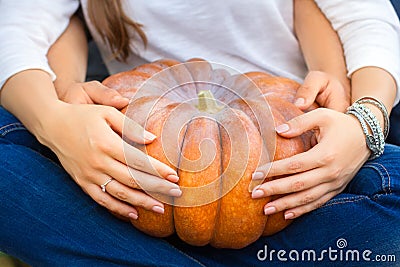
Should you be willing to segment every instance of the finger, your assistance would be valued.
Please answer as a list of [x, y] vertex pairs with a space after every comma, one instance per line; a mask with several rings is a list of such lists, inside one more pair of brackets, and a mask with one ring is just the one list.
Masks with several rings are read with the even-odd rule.
[[316, 186], [326, 182], [330, 181], [330, 178], [321, 179], [321, 177], [328, 177], [324, 175], [324, 171], [319, 168], [305, 172], [266, 182], [260, 185], [255, 187], [252, 192], [252, 198], [259, 198], [276, 195], [285, 194], [302, 191]]
[[321, 106], [341, 112], [344, 112], [350, 104], [350, 97], [343, 86], [338, 79], [330, 79], [327, 84], [326, 88], [319, 92], [316, 98], [316, 102], [318, 102]]
[[305, 152], [300, 153], [285, 159], [275, 161], [259, 167], [256, 169], [252, 176], [253, 180], [261, 180], [267, 177], [272, 177], [276, 176], [294, 174], [303, 172], [322, 166], [323, 164], [322, 162], [315, 159], [320, 159], [321, 152], [315, 147]]
[[69, 89], [69, 91], [64, 96], [61, 100], [62, 100], [65, 102], [72, 104], [94, 104], [94, 103], [90, 97], [88, 96], [86, 92], [81, 92], [84, 90], [76, 84], [77, 85]]
[[176, 171], [167, 165], [152, 157], [146, 154], [142, 151], [124, 142], [124, 153], [126, 164], [135, 169], [151, 174], [155, 176], [164, 177], [164, 178], [173, 182], [177, 182], [179, 179]]
[[287, 210], [295, 208], [301, 206], [309, 204], [318, 200], [322, 197], [330, 192], [330, 186], [328, 183], [324, 183], [306, 190], [286, 195], [266, 204], [264, 208], [264, 214], [268, 215]]
[[315, 101], [319, 92], [326, 88], [329, 82], [327, 75], [325, 73], [318, 71], [309, 72], [304, 81], [297, 91], [294, 104], [301, 109], [304, 110], [310, 107]]
[[182, 192], [180, 188], [177, 184], [171, 183], [171, 182], [156, 176], [131, 168], [129, 168], [129, 173], [130, 171], [131, 177], [129, 181], [131, 185], [135, 183], [143, 190], [150, 193], [159, 193], [170, 196], [177, 197], [181, 196]]
[[134, 206], [142, 207], [147, 210], [153, 211], [157, 213], [164, 213], [164, 205], [150, 196], [140, 191], [132, 189], [122, 184], [115, 180], [112, 180], [107, 187], [107, 193], [119, 200], [129, 203]]
[[[177, 197], [181, 195], [181, 191], [178, 185], [170, 181], [159, 177], [136, 169], [130, 168], [124, 164], [115, 160], [110, 158], [106, 164], [107, 168], [103, 170], [110, 176], [113, 177], [120, 182], [125, 185], [131, 188], [142, 189], [153, 192], [161, 193], [162, 194]], [[170, 177], [169, 175], [166, 177]]]
[[332, 112], [337, 112], [327, 109], [323, 108], [319, 108], [308, 112], [296, 117], [284, 124], [278, 125], [275, 129], [278, 134], [284, 137], [289, 138], [295, 137], [300, 135], [309, 130], [323, 127], [331, 122]]
[[91, 197], [94, 200], [100, 205], [104, 207], [112, 212], [124, 217], [135, 219], [137, 219], [138, 213], [136, 209], [130, 205], [126, 204], [106, 193], [104, 193], [98, 185], [90, 184], [85, 187], [85, 192], [87, 192]]
[[130, 140], [139, 144], [147, 144], [152, 142], [156, 137], [155, 135], [147, 131], [140, 125], [136, 122], [127, 117], [117, 110], [113, 108], [109, 107], [102, 106], [102, 108], [106, 110], [105, 113], [105, 117], [107, 121], [114, 130], [126, 137]]
[[97, 81], [90, 81], [92, 82], [83, 83], [83, 87], [86, 92], [91, 99], [92, 99], [94, 103], [104, 105], [115, 107], [115, 108], [120, 109], [128, 105], [129, 101], [129, 99], [122, 96], [116, 90], [109, 88], [105, 86], [101, 83]]
[[304, 205], [298, 206], [294, 208], [285, 211], [284, 215], [285, 219], [293, 219], [312, 211], [319, 208], [325, 204], [339, 193], [339, 191], [333, 191], [324, 195], [320, 198], [314, 201]]
[[[177, 182], [179, 178], [176, 171], [167, 165], [145, 154], [145, 153], [124, 141], [123, 141], [123, 153], [117, 153], [122, 151], [120, 148], [113, 148], [106, 152], [111, 155], [116, 159], [134, 168], [150, 174], [162, 177], [174, 182]], [[124, 132], [129, 139], [138, 142], [142, 141], [142, 143], [154, 140], [155, 135], [145, 130], [136, 122], [126, 117], [125, 121]], [[124, 115], [114, 109], [109, 116], [116, 124], [121, 123], [120, 119], [117, 118]], [[117, 144], [121, 141], [119, 135], [114, 135], [115, 140], [110, 140], [109, 144]], [[117, 125], [119, 128], [121, 125]]]
[[[103, 140], [99, 145], [100, 150], [104, 153], [109, 156], [109, 163], [100, 166], [105, 172], [109, 173], [109, 170], [113, 170], [118, 162], [123, 163], [123, 167], [127, 170], [126, 165], [152, 175], [162, 177], [172, 182], [177, 182], [179, 179], [176, 171], [167, 165], [151, 157], [140, 150], [123, 141], [119, 135], [112, 131], [111, 130], [109, 135], [104, 135]], [[120, 170], [120, 174], [110, 173], [110, 177], [118, 177], [122, 173]]]

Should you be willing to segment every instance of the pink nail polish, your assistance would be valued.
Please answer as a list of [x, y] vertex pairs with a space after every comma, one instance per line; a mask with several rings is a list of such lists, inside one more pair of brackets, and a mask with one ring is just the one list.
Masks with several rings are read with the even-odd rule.
[[178, 182], [179, 181], [179, 177], [176, 175], [169, 175], [167, 176], [167, 180], [168, 180], [172, 182]]
[[144, 137], [146, 140], [153, 141], [155, 139], [156, 139], [157, 136], [147, 131], [144, 132]]
[[128, 214], [129, 218], [136, 220], [138, 219], [138, 215], [134, 213], [130, 213]]
[[252, 194], [252, 198], [260, 198], [264, 196], [264, 191], [260, 190], [261, 189], [257, 189], [253, 191]]
[[266, 215], [270, 215], [276, 213], [276, 211], [277, 211], [275, 207], [271, 206], [264, 209], [264, 214]]
[[281, 133], [282, 133], [286, 132], [290, 129], [288, 124], [282, 124], [280, 125], [275, 128], [276, 132]]
[[252, 179], [255, 180], [261, 180], [265, 178], [265, 176], [263, 172], [257, 171], [252, 174]]
[[286, 220], [294, 218], [295, 214], [294, 216], [294, 213], [290, 212], [287, 213], [286, 212], [284, 216], [285, 220]]
[[112, 97], [113, 102], [114, 101], [125, 100], [125, 98], [119, 95], [116, 95]]
[[153, 211], [160, 214], [164, 214], [164, 208], [163, 208], [159, 206], [153, 206], [152, 209]]
[[301, 106], [305, 104], [305, 99], [303, 98], [299, 98], [293, 103], [297, 106]]
[[169, 195], [175, 197], [180, 197], [182, 195], [182, 191], [179, 189], [174, 189], [176, 188], [172, 189], [169, 191]]

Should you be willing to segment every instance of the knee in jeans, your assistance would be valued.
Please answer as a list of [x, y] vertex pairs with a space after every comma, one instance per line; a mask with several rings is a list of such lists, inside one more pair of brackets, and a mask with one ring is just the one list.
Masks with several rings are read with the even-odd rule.
[[371, 197], [382, 194], [400, 194], [400, 165], [399, 167], [397, 161], [394, 165], [392, 162], [379, 160], [381, 161], [371, 161], [364, 164], [364, 165], [353, 179], [349, 184], [345, 191], [348, 193], [360, 195], [365, 195]]

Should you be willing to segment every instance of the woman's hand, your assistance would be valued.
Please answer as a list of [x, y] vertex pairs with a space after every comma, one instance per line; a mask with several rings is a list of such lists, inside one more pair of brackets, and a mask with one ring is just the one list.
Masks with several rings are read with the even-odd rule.
[[295, 105], [302, 110], [307, 110], [315, 102], [319, 104], [319, 106], [331, 109], [342, 112], [346, 111], [347, 108], [350, 104], [350, 90], [346, 89], [345, 88], [340, 81], [331, 75], [324, 72], [316, 71], [309, 72], [304, 81], [304, 82], [297, 91]]
[[129, 99], [124, 97], [119, 94], [117, 90], [112, 89], [105, 86], [101, 83], [97, 81], [93, 81], [80, 83], [76, 82], [65, 82], [61, 80], [56, 80], [55, 83], [56, 91], [59, 99], [67, 103], [74, 104], [97, 104], [115, 107], [115, 108], [120, 109], [128, 105]]
[[285, 176], [282, 178], [266, 182], [254, 189], [252, 193], [253, 198], [284, 194], [288, 194], [267, 204], [264, 210], [265, 214], [271, 214], [281, 211], [285, 211], [285, 219], [291, 219], [296, 218], [321, 206], [336, 195], [343, 191], [346, 186], [368, 158], [370, 153], [367, 147], [362, 129], [357, 119], [352, 116], [328, 109], [320, 108], [299, 116], [276, 128], [277, 133], [284, 137], [291, 138], [300, 135], [306, 131], [313, 129], [316, 134], [317, 144], [309, 151], [295, 155], [291, 157], [273, 162], [269, 165], [258, 168], [253, 177], [264, 177]]
[[[140, 144], [149, 144], [156, 136], [146, 131], [138, 124], [124, 116], [121, 112], [114, 108], [100, 105], [76, 104], [68, 104], [61, 101], [54, 114], [47, 114], [46, 123], [43, 131], [37, 135], [40, 141], [51, 148], [57, 155], [65, 169], [82, 188], [88, 194], [98, 203], [113, 212], [124, 217], [136, 219], [138, 215], [133, 206], [140, 206], [163, 214], [163, 204], [140, 190], [144, 186], [149, 191], [171, 196], [181, 196], [181, 191], [176, 183], [178, 179], [176, 171], [124, 142], [120, 136], [124, 126], [124, 133], [128, 139]], [[111, 178], [115, 179], [106, 186], [106, 193], [99, 187]], [[127, 167], [127, 162], [135, 162], [135, 166]]]

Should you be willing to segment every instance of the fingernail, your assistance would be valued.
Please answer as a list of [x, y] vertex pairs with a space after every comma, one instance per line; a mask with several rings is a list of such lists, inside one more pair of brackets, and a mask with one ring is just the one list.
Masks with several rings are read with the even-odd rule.
[[130, 100], [131, 99], [118, 95], [116, 95], [112, 97], [111, 100], [117, 102], [123, 101], [128, 103]]
[[167, 180], [174, 182], [178, 182], [179, 181], [179, 177], [176, 175], [168, 175], [167, 178]]
[[252, 194], [252, 198], [260, 198], [264, 196], [264, 191], [260, 190], [261, 189], [257, 189], [253, 191]]
[[295, 100], [294, 105], [299, 106], [301, 106], [305, 104], [305, 99], [303, 98], [299, 98]]
[[144, 137], [146, 140], [153, 141], [155, 139], [156, 139], [157, 136], [147, 131], [144, 132]]
[[128, 216], [130, 218], [136, 220], [138, 219], [138, 215], [134, 213], [129, 213]]
[[265, 208], [264, 210], [264, 214], [266, 215], [270, 215], [276, 213], [276, 211], [277, 211], [275, 207], [270, 206], [270, 207]]
[[153, 206], [152, 209], [153, 211], [160, 214], [164, 214], [164, 208], [163, 208], [159, 206]]
[[116, 95], [112, 97], [112, 100], [118, 100], [125, 99], [123, 97], [119, 95]]
[[263, 172], [257, 171], [252, 174], [252, 179], [255, 180], [260, 180], [265, 178], [265, 176]]
[[286, 212], [284, 216], [285, 220], [286, 220], [294, 218], [295, 214], [294, 216], [294, 213], [290, 212], [287, 213]]
[[288, 124], [282, 124], [278, 126], [274, 129], [279, 133], [283, 133], [286, 132], [290, 129]]
[[169, 191], [169, 195], [174, 197], [178, 197], [182, 195], [182, 191], [179, 189], [172, 189]]

